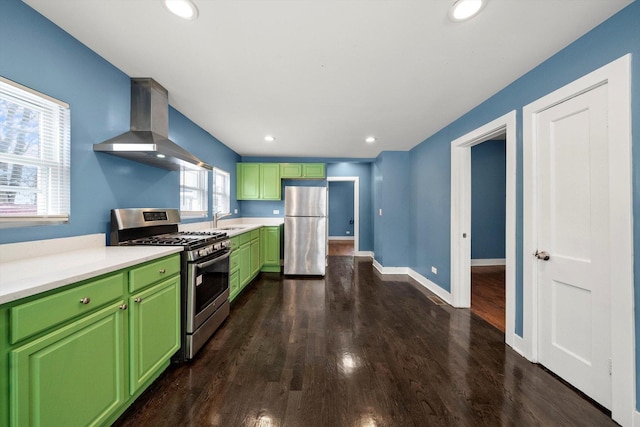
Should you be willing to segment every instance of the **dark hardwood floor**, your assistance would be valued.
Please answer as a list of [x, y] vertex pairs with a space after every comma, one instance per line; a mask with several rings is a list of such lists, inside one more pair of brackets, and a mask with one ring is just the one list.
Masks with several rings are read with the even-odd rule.
[[477, 266], [471, 268], [471, 311], [485, 320], [503, 332], [505, 331], [505, 317], [506, 307], [505, 284], [505, 266]]
[[354, 255], [354, 242], [351, 240], [329, 240], [328, 251], [328, 256], [350, 256]]
[[374, 272], [370, 259], [334, 256], [329, 258], [329, 268], [325, 279], [287, 279], [277, 274], [264, 274], [234, 302], [230, 316], [192, 363], [170, 367], [115, 425], [122, 426], [288, 426], [292, 427], [393, 426], [615, 426], [609, 417], [540, 367], [527, 361], [505, 345], [503, 334], [468, 310], [435, 305], [423, 293], [405, 281], [384, 280]]

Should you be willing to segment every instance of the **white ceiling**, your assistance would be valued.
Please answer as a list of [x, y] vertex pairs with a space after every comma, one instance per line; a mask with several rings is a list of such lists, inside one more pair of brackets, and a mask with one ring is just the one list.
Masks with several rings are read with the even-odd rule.
[[[482, 14], [465, 23], [451, 23], [446, 16], [451, 0], [195, 0], [201, 16], [195, 21], [183, 21], [169, 14], [157, 0], [23, 0], [131, 77], [152, 77], [169, 91], [171, 105], [241, 155], [375, 158], [383, 150], [409, 150], [633, 1], [631, 0], [490, 0]], [[372, 134], [378, 141], [367, 145], [363, 139]], [[263, 141], [267, 133], [277, 137], [273, 143]]]

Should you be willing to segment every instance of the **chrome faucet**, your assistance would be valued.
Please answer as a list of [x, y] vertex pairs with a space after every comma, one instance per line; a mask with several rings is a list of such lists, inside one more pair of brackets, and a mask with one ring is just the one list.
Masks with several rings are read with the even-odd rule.
[[217, 211], [219, 212], [215, 212], [213, 216], [213, 227], [214, 229], [218, 228], [218, 220], [220, 219], [231, 215], [231, 213], [224, 213], [221, 211]]

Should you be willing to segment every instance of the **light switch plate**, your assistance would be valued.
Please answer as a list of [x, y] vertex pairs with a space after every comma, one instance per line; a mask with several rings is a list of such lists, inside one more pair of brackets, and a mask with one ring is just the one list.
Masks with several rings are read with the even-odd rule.
[[437, 268], [433, 266], [432, 265], [431, 270], [433, 274], [437, 274]]
[[276, 215], [280, 213], [281, 212], [277, 209], [275, 209], [274, 211], [273, 209], [273, 214]]

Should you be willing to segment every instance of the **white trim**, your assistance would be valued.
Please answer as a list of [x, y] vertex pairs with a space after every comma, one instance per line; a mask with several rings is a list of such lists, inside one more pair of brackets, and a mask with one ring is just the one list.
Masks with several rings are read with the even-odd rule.
[[370, 251], [354, 251], [354, 256], [359, 257], [368, 257], [374, 259], [374, 252]]
[[[354, 183], [354, 233], [353, 237], [354, 243], [354, 253], [358, 254], [359, 250], [359, 241], [360, 237], [359, 222], [359, 202], [360, 198], [359, 193], [360, 193], [359, 184], [359, 176], [347, 176], [343, 177], [333, 176], [328, 176], [327, 179], [328, 182], [339, 182], [344, 181], [348, 182], [350, 181]], [[327, 190], [329, 186], [327, 183]]]
[[62, 107], [68, 109], [70, 108], [69, 104], [33, 89], [11, 80], [0, 76], [0, 82], [7, 84], [27, 92], [33, 95], [46, 99], [46, 100]]
[[469, 264], [473, 267], [474, 266], [505, 266], [506, 264], [506, 260], [505, 258], [502, 258], [498, 259], [471, 259]]
[[633, 419], [633, 426], [640, 426], [640, 411], [639, 413], [636, 409], [634, 412]]
[[624, 426], [632, 426], [635, 412], [635, 363], [634, 300], [632, 186], [630, 81], [631, 77], [631, 54], [628, 54], [523, 107], [523, 316], [524, 324], [523, 332], [525, 356], [534, 362], [538, 359], [538, 303], [537, 272], [533, 256], [536, 244], [537, 226], [535, 196], [537, 190], [535, 177], [536, 165], [535, 151], [537, 114], [547, 109], [601, 85], [607, 84], [609, 128], [610, 217], [611, 229], [610, 251], [611, 269], [611, 304], [612, 326], [611, 330], [613, 371], [612, 376], [612, 419]]
[[374, 257], [373, 261], [373, 265], [376, 270], [380, 273], [384, 275], [393, 274], [403, 274], [408, 275], [409, 271], [408, 267], [386, 267], [382, 266]]
[[525, 348], [526, 344], [523, 338], [517, 335], [514, 335], [514, 338], [512, 347], [514, 351], [515, 351], [522, 356], [526, 358], [526, 355], [523, 349]]
[[505, 294], [506, 299], [505, 342], [512, 347], [517, 336], [515, 332], [515, 313], [516, 309], [515, 296], [516, 226], [516, 111], [514, 110], [464, 135], [451, 142], [451, 299], [453, 307], [471, 307], [471, 283], [470, 279], [471, 251], [471, 147], [491, 139], [506, 132], [506, 196], [505, 229]]
[[452, 306], [452, 295], [441, 287], [424, 276], [409, 267], [408, 275], [417, 282], [424, 287], [439, 297], [448, 304]]
[[328, 240], [331, 241], [333, 240], [338, 241], [354, 241], [354, 236], [328, 236]]

